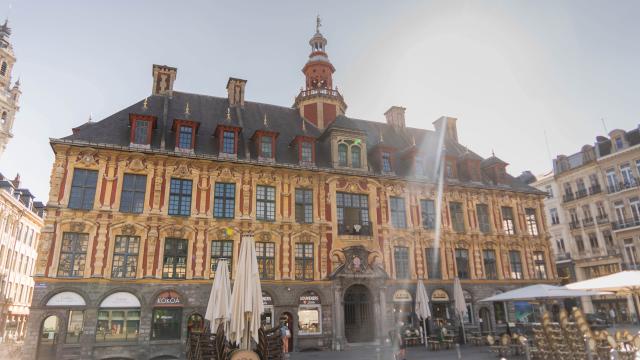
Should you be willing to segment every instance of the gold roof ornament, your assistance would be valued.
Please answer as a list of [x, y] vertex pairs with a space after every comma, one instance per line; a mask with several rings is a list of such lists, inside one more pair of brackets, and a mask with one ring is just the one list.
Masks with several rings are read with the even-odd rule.
[[383, 134], [382, 132], [382, 128], [379, 133], [379, 141], [380, 143], [384, 142]]
[[230, 109], [228, 106], [226, 113], [226, 120], [230, 121], [231, 119], [231, 114]]
[[306, 123], [303, 117], [302, 122], [302, 131], [306, 133]]
[[265, 128], [268, 128], [268, 122], [267, 115], [265, 112], [263, 120], [263, 124]]
[[147, 110], [148, 108], [148, 98], [147, 96], [144, 100], [143, 105], [143, 110]]
[[189, 102], [186, 103], [185, 111], [185, 115], [190, 115], [190, 109]]

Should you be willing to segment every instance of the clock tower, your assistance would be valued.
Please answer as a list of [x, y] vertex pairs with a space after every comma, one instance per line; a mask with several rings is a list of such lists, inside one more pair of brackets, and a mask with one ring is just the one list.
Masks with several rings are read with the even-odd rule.
[[320, 18], [317, 17], [316, 32], [309, 42], [311, 46], [311, 51], [309, 59], [302, 70], [305, 76], [305, 87], [303, 87], [295, 100], [294, 107], [298, 109], [302, 117], [309, 121], [321, 129], [326, 128], [329, 124], [335, 120], [337, 116], [345, 113], [347, 106], [337, 88], [333, 86], [332, 75], [336, 70], [331, 63], [325, 50], [327, 41], [319, 30], [321, 25]]

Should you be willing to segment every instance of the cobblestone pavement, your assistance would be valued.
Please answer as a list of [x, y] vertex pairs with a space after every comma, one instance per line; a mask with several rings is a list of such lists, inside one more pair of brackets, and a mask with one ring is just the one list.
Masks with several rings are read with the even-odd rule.
[[[382, 349], [377, 353], [376, 348], [373, 344], [371, 347], [364, 346], [339, 352], [323, 351], [325, 352], [302, 352], [290, 354], [290, 360], [363, 360], [394, 360], [390, 348]], [[422, 347], [411, 347], [407, 349], [407, 355], [406, 360], [417, 360], [421, 359], [430, 360], [457, 360], [458, 356], [456, 350], [429, 351]], [[489, 351], [487, 347], [462, 346], [461, 349], [461, 358], [464, 360], [498, 360], [497, 356]], [[524, 359], [524, 357], [509, 357], [515, 359]]]

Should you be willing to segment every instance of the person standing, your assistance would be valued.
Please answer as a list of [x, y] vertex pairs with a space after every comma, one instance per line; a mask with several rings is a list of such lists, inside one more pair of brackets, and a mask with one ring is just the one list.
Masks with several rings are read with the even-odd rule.
[[285, 354], [289, 352], [289, 339], [291, 335], [290, 331], [286, 322], [287, 321], [282, 321], [281, 323], [280, 330], [280, 334], [281, 336], [283, 353]]

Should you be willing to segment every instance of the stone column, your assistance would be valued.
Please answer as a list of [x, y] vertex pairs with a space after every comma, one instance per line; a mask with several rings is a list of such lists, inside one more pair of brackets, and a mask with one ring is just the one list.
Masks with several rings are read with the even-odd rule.
[[337, 350], [337, 347], [339, 343], [340, 349], [344, 349], [345, 342], [344, 331], [344, 315], [343, 294], [343, 290], [341, 284], [334, 283], [333, 288], [334, 297], [333, 304], [333, 331], [334, 337], [332, 347], [333, 350]]
[[376, 305], [377, 310], [376, 314], [377, 322], [376, 330], [379, 343], [383, 344], [386, 337], [385, 329], [389, 327], [386, 323], [387, 318], [386, 301], [386, 292], [387, 288], [384, 284], [378, 287], [379, 291], [379, 301]]

